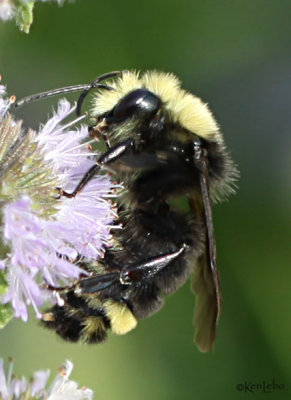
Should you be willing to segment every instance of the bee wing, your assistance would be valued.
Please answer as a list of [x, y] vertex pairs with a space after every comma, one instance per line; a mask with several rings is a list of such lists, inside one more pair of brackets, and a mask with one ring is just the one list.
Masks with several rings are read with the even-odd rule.
[[200, 351], [205, 352], [210, 350], [215, 339], [216, 327], [220, 315], [221, 305], [221, 295], [216, 252], [216, 245], [214, 233], [211, 202], [210, 198], [207, 160], [201, 159], [200, 187], [201, 193], [193, 199], [189, 199], [189, 203], [195, 214], [201, 217], [205, 224], [206, 232], [206, 242], [205, 253], [199, 258], [194, 270], [193, 289], [196, 296], [196, 302], [194, 316], [194, 325], [196, 329], [194, 339]]

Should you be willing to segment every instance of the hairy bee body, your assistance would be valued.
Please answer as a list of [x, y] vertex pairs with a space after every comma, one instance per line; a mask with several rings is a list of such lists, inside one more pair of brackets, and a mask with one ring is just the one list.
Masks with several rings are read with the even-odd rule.
[[[163, 296], [174, 292], [194, 273], [194, 287], [197, 297], [196, 323], [200, 326], [195, 338], [201, 351], [210, 350], [215, 336], [215, 328], [220, 310], [220, 302], [218, 273], [209, 256], [214, 247], [211, 235], [211, 217], [207, 213], [207, 194], [204, 189], [209, 187], [209, 195], [213, 199], [229, 192], [236, 171], [224, 147], [223, 140], [216, 123], [206, 104], [196, 97], [184, 91], [175, 76], [156, 72], [139, 73], [126, 72], [112, 84], [113, 91], [100, 90], [94, 99], [92, 115], [97, 119], [92, 132], [103, 136], [109, 150], [115, 148], [122, 151], [120, 156], [111, 159], [109, 167], [116, 180], [123, 183], [124, 189], [118, 198], [118, 219], [115, 224], [122, 224], [122, 229], [113, 231], [114, 245], [106, 250], [104, 258], [90, 266], [91, 276], [81, 280], [63, 293], [64, 305], [54, 307], [44, 315], [43, 322], [47, 327], [53, 329], [64, 339], [92, 343], [103, 341], [109, 329], [118, 334], [126, 333], [135, 327], [138, 319], [146, 317], [156, 312], [163, 304]], [[181, 211], [175, 204], [175, 199], [185, 197], [189, 204], [188, 211]], [[200, 161], [202, 148], [207, 165], [206, 185], [201, 181], [204, 177]]]

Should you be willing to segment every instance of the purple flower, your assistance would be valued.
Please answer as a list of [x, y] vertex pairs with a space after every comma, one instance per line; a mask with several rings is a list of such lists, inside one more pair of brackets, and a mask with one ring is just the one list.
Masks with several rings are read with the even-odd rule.
[[4, 22], [13, 18], [15, 14], [15, 7], [12, 1], [10, 0], [0, 0], [0, 20], [1, 18]]
[[[71, 244], [79, 254], [90, 259], [96, 259], [103, 255], [104, 243], [109, 244], [111, 238], [110, 229], [110, 225], [116, 215], [113, 208], [108, 199], [113, 193], [114, 186], [107, 176], [95, 176], [74, 199], [62, 198], [58, 205], [59, 211], [55, 216], [56, 221], [64, 228], [59, 230], [64, 241], [64, 243]], [[70, 123], [66, 130], [60, 125], [61, 121], [75, 111], [75, 107], [70, 107], [70, 104], [65, 100], [61, 100], [57, 112], [44, 126], [37, 137], [37, 141], [45, 155], [45, 159], [50, 162], [59, 178], [60, 186], [67, 191], [72, 191], [77, 185], [86, 172], [95, 163], [92, 159], [92, 152], [87, 150], [88, 142], [82, 143], [82, 141], [88, 134], [87, 127], [81, 127], [81, 129], [76, 131], [70, 130], [72, 123]], [[63, 254], [62, 250], [58, 249], [59, 253]]]
[[[13, 98], [8, 99], [4, 96], [6, 96], [6, 88], [5, 86], [0, 84], [0, 118], [4, 118], [3, 117], [6, 113], [13, 102]], [[1, 15], [1, 0], [0, 1], [0, 17]], [[0, 79], [1, 81], [1, 77], [0, 75]], [[4, 4], [5, 6], [5, 1]]]
[[38, 395], [43, 393], [49, 377], [50, 375], [50, 370], [39, 370], [41, 371], [36, 371], [33, 375], [31, 382], [31, 388], [30, 386], [31, 393], [31, 397], [37, 397]]
[[3, 303], [11, 302], [15, 312], [15, 317], [20, 317], [23, 321], [27, 321], [28, 316], [26, 304], [32, 304], [38, 318], [42, 317], [37, 308], [42, 305], [45, 299], [53, 295], [41, 287], [38, 282], [46, 282], [56, 287], [62, 280], [64, 284], [69, 283], [69, 278], [75, 279], [81, 274], [82, 270], [58, 255], [56, 251], [63, 246], [63, 241], [59, 233], [63, 234], [63, 230], [62, 226], [54, 221], [48, 221], [39, 217], [31, 208], [31, 199], [25, 195], [21, 199], [4, 207], [3, 215], [4, 223], [4, 238], [10, 246], [11, 253], [9, 259], [8, 278], [9, 288], [8, 292], [2, 299]]
[[[0, 260], [0, 269], [5, 269], [8, 288], [6, 293], [2, 298], [2, 303], [11, 303], [16, 316], [27, 322], [28, 316], [27, 305], [32, 305], [38, 318], [42, 317], [39, 308], [46, 301], [53, 303], [62, 301], [57, 293], [45, 289], [44, 283], [56, 287], [69, 285], [82, 274], [87, 273], [74, 264], [76, 258], [81, 256], [86, 261], [96, 260], [103, 256], [106, 247], [111, 245], [111, 231], [116, 212], [110, 199], [118, 187], [111, 182], [107, 175], [96, 176], [73, 198], [62, 197], [57, 199], [56, 185], [67, 191], [73, 190], [89, 168], [93, 165], [96, 154], [88, 150], [88, 144], [84, 140], [88, 134], [87, 127], [75, 128], [76, 123], [83, 117], [64, 124], [64, 119], [70, 116], [75, 110], [66, 100], [61, 100], [56, 113], [41, 127], [40, 131], [24, 149], [31, 148], [28, 152], [29, 157], [19, 157], [17, 168], [9, 175], [9, 170], [3, 180], [3, 189], [0, 188], [0, 205], [3, 198], [3, 242], [10, 249]], [[3, 116], [5, 127], [2, 131], [7, 132], [7, 118]], [[4, 98], [2, 110], [8, 107]], [[3, 165], [9, 163], [3, 154]], [[15, 142], [13, 130], [12, 146]], [[0, 97], [0, 117], [1, 115], [1, 95]], [[1, 170], [1, 152], [0, 154], [0, 172]], [[1, 140], [1, 124], [0, 126], [0, 142]]]
[[25, 378], [23, 377], [19, 379], [15, 378], [13, 374], [13, 362], [14, 361], [10, 360], [7, 376], [5, 374], [4, 367], [2, 358], [0, 361], [0, 400], [11, 400], [19, 397], [27, 391], [28, 384]]
[[[6, 21], [15, 18], [16, 22], [20, 29], [26, 33], [29, 33], [29, 29], [32, 22], [33, 16], [32, 12], [34, 7], [31, 7], [31, 3], [34, 3], [30, 0], [0, 0], [0, 20]], [[59, 5], [63, 4], [65, 0], [55, 0]], [[47, 2], [51, 0], [39, 0], [43, 2]], [[30, 7], [29, 5], [30, 2]]]
[[56, 377], [52, 384], [50, 389], [50, 393], [47, 400], [87, 400], [91, 400], [93, 396], [93, 391], [85, 387], [78, 389], [78, 383], [69, 379], [69, 378], [73, 369], [73, 363], [70, 361], [66, 361], [65, 365], [62, 366], [59, 370], [59, 376]]
[[93, 390], [86, 388], [78, 388], [78, 383], [69, 379], [73, 369], [73, 364], [69, 361], [59, 368], [59, 373], [54, 380], [48, 389], [45, 388], [50, 374], [50, 370], [41, 370], [34, 373], [32, 378], [28, 382], [25, 377], [17, 378], [13, 373], [13, 364], [11, 360], [10, 363], [7, 375], [5, 374], [3, 360], [0, 358], [0, 399], [3, 400], [60, 400], [92, 400], [93, 396]]

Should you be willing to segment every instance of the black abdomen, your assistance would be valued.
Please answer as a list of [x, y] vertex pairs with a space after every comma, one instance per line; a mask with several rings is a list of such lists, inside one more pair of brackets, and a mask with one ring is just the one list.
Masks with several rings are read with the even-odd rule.
[[162, 295], [174, 292], [188, 279], [196, 260], [203, 250], [204, 246], [204, 230], [201, 224], [195, 218], [170, 210], [167, 204], [163, 203], [157, 213], [152, 213], [148, 211], [136, 210], [128, 214], [124, 213], [119, 220], [124, 225], [119, 238], [121, 250], [107, 250], [104, 260], [104, 265], [106, 269], [127, 267], [143, 261], [177, 251], [186, 243], [188, 248], [158, 273], [155, 277], [127, 285], [123, 285], [119, 282], [107, 289], [101, 294], [102, 298], [112, 298], [127, 304], [137, 318], [144, 318], [156, 312], [163, 305]]

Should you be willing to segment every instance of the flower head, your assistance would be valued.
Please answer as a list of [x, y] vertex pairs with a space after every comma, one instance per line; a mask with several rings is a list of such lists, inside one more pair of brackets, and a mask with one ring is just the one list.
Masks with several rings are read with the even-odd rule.
[[[38, 0], [0, 0], [0, 18], [4, 21], [10, 20], [16, 18], [16, 24], [19, 26], [20, 30], [26, 33], [29, 33], [30, 27], [33, 21], [33, 13], [34, 3]], [[55, 0], [59, 5], [63, 4], [65, 0]], [[51, 0], [39, 0], [43, 2], [47, 2]]]
[[6, 376], [4, 369], [3, 360], [0, 358], [0, 400], [91, 400], [93, 397], [93, 391], [87, 388], [78, 388], [78, 383], [69, 379], [73, 369], [73, 364], [69, 361], [59, 368], [59, 373], [53, 381], [49, 388], [46, 389], [47, 382], [50, 375], [50, 370], [44, 370], [36, 371], [29, 381], [24, 377], [18, 378], [13, 374], [13, 363], [11, 359], [7, 374]]
[[0, 0], [0, 20], [1, 18], [4, 22], [13, 18], [15, 14], [15, 6], [11, 0]]
[[61, 300], [56, 294], [44, 288], [45, 283], [55, 287], [69, 284], [81, 275], [88, 273], [76, 266], [76, 260], [81, 257], [86, 263], [102, 257], [106, 246], [111, 246], [111, 230], [113, 221], [116, 216], [114, 205], [110, 200], [117, 188], [105, 174], [94, 177], [75, 198], [59, 197], [56, 186], [68, 191], [73, 190], [94, 162], [95, 155], [84, 140], [87, 136], [87, 127], [76, 128], [77, 120], [64, 124], [64, 120], [74, 112], [75, 107], [65, 100], [60, 100], [57, 112], [41, 127], [38, 133], [31, 130], [26, 132], [22, 129], [21, 122], [15, 120], [6, 112], [10, 102], [4, 98], [5, 90], [0, 87], [0, 208], [2, 205], [2, 231], [4, 250], [0, 251], [0, 269], [6, 271], [7, 291], [2, 298], [2, 303], [11, 303], [16, 316], [24, 321], [28, 319], [27, 305], [32, 305], [38, 318], [42, 317], [39, 308], [45, 301], [56, 302]]

